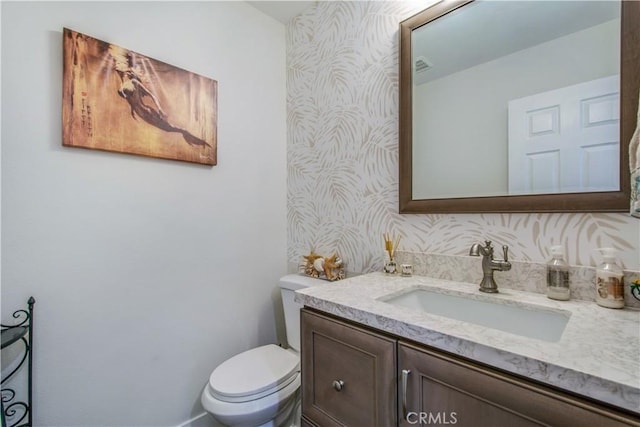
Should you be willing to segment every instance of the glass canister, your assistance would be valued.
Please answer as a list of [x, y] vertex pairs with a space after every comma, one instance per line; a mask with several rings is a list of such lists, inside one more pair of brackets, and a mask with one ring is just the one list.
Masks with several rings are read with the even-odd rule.
[[616, 260], [615, 249], [611, 248], [602, 248], [597, 250], [602, 253], [603, 262], [598, 267], [596, 271], [596, 303], [602, 307], [613, 308], [624, 308], [624, 270], [617, 264]]
[[551, 259], [547, 264], [547, 297], [551, 299], [560, 300], [570, 300], [570, 294], [569, 266], [564, 257], [564, 251], [562, 246], [553, 246], [551, 249]]

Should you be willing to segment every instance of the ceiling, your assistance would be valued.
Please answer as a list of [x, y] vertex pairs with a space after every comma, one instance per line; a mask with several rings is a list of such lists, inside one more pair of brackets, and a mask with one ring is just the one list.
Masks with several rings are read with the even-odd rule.
[[247, 1], [248, 4], [277, 20], [284, 24], [288, 23], [290, 19], [299, 14], [306, 9], [314, 5], [318, 2], [314, 0], [295, 1], [297, 0], [287, 1], [262, 1], [259, 0], [255, 1]]
[[[484, 1], [472, 5], [481, 11], [481, 16], [474, 20], [477, 26], [463, 19], [450, 19], [447, 23], [447, 34], [439, 34], [439, 22], [434, 22], [427, 26], [430, 30], [422, 32], [421, 39], [440, 40], [447, 40], [447, 43], [424, 43], [416, 41], [416, 46], [424, 46], [413, 53], [416, 57], [423, 56], [429, 66], [439, 65], [427, 73], [422, 73], [417, 80], [418, 84], [449, 74], [455, 69], [462, 69], [491, 59], [488, 55], [499, 56], [597, 23], [614, 17], [619, 11], [615, 2], [604, 1], [554, 2], [500, 2]], [[323, 0], [255, 0], [245, 2], [285, 25], [294, 17]], [[542, 32], [535, 32], [536, 27], [522, 21], [523, 18], [537, 19], [545, 24], [536, 26]], [[459, 64], [452, 60], [452, 52], [457, 52], [453, 57], [465, 58], [473, 63]], [[493, 47], [493, 54], [485, 53], [487, 44]], [[485, 35], [481, 40], [476, 36], [468, 36], [474, 32]], [[484, 43], [484, 47], [475, 45], [474, 40]], [[497, 7], [504, 8], [498, 13], [492, 11]], [[440, 61], [440, 55], [447, 57], [447, 61]], [[460, 29], [450, 30], [455, 25], [461, 25]], [[448, 63], [447, 67], [442, 67], [442, 63]], [[486, 55], [482, 60], [476, 57]], [[564, 22], [557, 26], [557, 21]], [[451, 34], [457, 35], [453, 40]], [[520, 31], [525, 27], [528, 31]], [[461, 44], [457, 45], [456, 38]], [[461, 18], [467, 17], [463, 13]]]
[[620, 14], [620, 5], [616, 1], [480, 1], [470, 4], [413, 31], [412, 35], [414, 59], [421, 57], [426, 64], [426, 70], [420, 73], [416, 72], [416, 83], [421, 84], [538, 44], [618, 18]]

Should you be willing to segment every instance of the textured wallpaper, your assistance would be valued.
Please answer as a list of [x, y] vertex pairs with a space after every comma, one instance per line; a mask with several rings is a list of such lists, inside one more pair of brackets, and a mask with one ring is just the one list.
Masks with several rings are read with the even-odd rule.
[[640, 270], [640, 221], [625, 214], [473, 214], [399, 215], [398, 210], [398, 96], [399, 22], [420, 10], [413, 2], [323, 2], [291, 21], [287, 28], [288, 152], [288, 260], [294, 264], [312, 248], [321, 254], [340, 253], [350, 272], [369, 272], [379, 270], [385, 260], [382, 233], [386, 231], [402, 236], [400, 250], [466, 256], [471, 245], [489, 238], [496, 246], [509, 245], [511, 260], [545, 262], [550, 245], [562, 244], [566, 247], [568, 261], [575, 265], [595, 265], [600, 258], [593, 248], [611, 246], [620, 250], [620, 257], [627, 269]]

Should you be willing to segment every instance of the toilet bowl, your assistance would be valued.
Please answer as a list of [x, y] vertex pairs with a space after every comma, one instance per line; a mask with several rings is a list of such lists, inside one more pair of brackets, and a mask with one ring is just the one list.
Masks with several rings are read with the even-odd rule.
[[324, 283], [320, 280], [300, 275], [287, 275], [280, 280], [287, 336], [290, 348], [287, 349], [271, 344], [251, 349], [234, 356], [220, 364], [211, 374], [208, 382], [201, 395], [201, 402], [206, 411], [224, 425], [239, 427], [298, 427], [300, 419], [300, 393], [299, 320], [300, 304], [294, 302], [293, 297], [295, 290]]
[[201, 399], [204, 408], [224, 425], [243, 427], [294, 425], [293, 417], [298, 399], [298, 392], [300, 385], [299, 356], [294, 352], [271, 344], [243, 352], [224, 362], [213, 371]]

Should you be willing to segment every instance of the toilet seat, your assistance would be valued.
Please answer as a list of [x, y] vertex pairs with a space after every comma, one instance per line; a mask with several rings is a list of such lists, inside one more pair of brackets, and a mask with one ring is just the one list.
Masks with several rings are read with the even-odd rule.
[[300, 360], [298, 355], [273, 344], [251, 349], [230, 358], [217, 367], [210, 376], [208, 387], [212, 396], [221, 401], [236, 403], [259, 399], [267, 395], [274, 393], [295, 381], [299, 373]]

